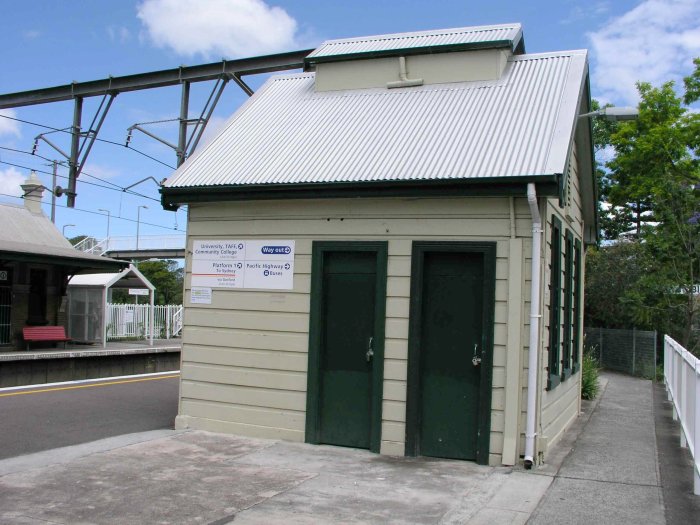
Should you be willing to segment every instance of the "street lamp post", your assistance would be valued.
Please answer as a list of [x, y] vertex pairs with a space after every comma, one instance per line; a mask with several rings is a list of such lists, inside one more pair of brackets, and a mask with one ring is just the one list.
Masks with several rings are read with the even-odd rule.
[[106, 213], [108, 218], [107, 221], [107, 239], [109, 239], [110, 231], [110, 225], [111, 213], [109, 210], [105, 209], [98, 209], [98, 211], [104, 212]]
[[639, 113], [636, 108], [626, 107], [619, 107], [611, 106], [587, 113], [581, 114], [577, 118], [602, 117], [612, 121], [622, 121], [635, 120], [639, 117]]
[[139, 238], [140, 218], [140, 209], [148, 209], [148, 206], [144, 205], [140, 205], [137, 209], [137, 221], [136, 242], [136, 250], [140, 249], [139, 248]]
[[62, 233], [65, 238], [65, 229], [68, 227], [74, 227], [77, 225], [73, 224], [65, 224], [62, 228]]

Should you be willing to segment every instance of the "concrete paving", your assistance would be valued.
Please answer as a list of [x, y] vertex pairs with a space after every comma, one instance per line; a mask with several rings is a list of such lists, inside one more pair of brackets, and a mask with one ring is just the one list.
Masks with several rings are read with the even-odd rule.
[[195, 431], [146, 434], [137, 434], [0, 461], [0, 523], [212, 523], [300, 523], [525, 523], [552, 479], [504, 468], [486, 467], [467, 462], [420, 458], [398, 458], [382, 456], [359, 450], [253, 439]]
[[567, 523], [572, 524], [665, 524], [663, 497], [658, 468], [652, 390], [652, 382], [618, 374], [604, 374], [607, 385], [583, 432], [579, 436], [572, 451], [565, 459], [545, 497], [528, 523], [538, 525]]
[[697, 523], [700, 521], [700, 496], [694, 494], [694, 463], [689, 448], [680, 448], [680, 427], [679, 422], [672, 419], [672, 403], [668, 401], [665, 387], [661, 384], [654, 384], [654, 406], [659, 467], [662, 485], [666, 519], [669, 525]]
[[584, 403], [584, 414], [548, 458], [548, 463], [531, 472], [516, 468], [481, 466], [468, 462], [423, 458], [386, 457], [359, 450], [247, 438], [196, 431], [163, 431], [130, 435], [0, 461], [0, 523], [34, 524], [197, 523], [214, 525], [237, 524], [398, 523], [486, 524], [561, 523], [665, 523], [663, 502], [657, 467], [650, 382], [611, 374], [599, 403]]

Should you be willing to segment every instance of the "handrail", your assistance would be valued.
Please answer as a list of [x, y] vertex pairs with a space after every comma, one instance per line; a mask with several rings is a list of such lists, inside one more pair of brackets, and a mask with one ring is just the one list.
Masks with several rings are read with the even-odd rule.
[[673, 420], [679, 420], [681, 429], [680, 436], [680, 446], [689, 449], [693, 458], [694, 466], [694, 493], [700, 496], [700, 360], [666, 334], [664, 340], [664, 380], [667, 390], [669, 400], [673, 405]]

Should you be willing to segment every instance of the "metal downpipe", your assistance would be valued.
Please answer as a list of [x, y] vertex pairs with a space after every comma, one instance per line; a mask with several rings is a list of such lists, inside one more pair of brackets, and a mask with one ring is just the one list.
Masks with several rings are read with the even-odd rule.
[[531, 264], [532, 268], [531, 281], [529, 346], [528, 359], [528, 381], [525, 448], [524, 465], [526, 469], [532, 468], [534, 462], [536, 413], [537, 388], [538, 376], [539, 327], [541, 315], [539, 310], [540, 302], [541, 241], [543, 229], [537, 201], [536, 187], [534, 183], [528, 183], [527, 190], [527, 198], [532, 220], [532, 251]]

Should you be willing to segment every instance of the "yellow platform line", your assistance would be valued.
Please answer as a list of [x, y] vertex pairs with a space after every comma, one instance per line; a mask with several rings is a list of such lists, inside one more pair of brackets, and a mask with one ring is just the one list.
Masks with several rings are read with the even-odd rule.
[[173, 375], [124, 380], [105, 382], [91, 384], [67, 386], [32, 390], [12, 392], [0, 394], [0, 397], [6, 397], [30, 394], [42, 393], [59, 391], [79, 389], [114, 385], [138, 382], [151, 381], [165, 379], [179, 378], [179, 374]]

